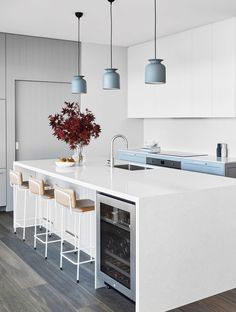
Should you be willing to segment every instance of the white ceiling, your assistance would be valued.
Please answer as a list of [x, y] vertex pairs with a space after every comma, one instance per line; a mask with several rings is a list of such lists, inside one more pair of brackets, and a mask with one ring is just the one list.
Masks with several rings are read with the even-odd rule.
[[[76, 40], [77, 34], [77, 21], [74, 15], [75, 10], [84, 12], [84, 16], [81, 22], [81, 36], [83, 41], [88, 42], [92, 42], [105, 44], [109, 42], [109, 4], [107, 0], [0, 0], [0, 32], [14, 33], [44, 37], [73, 40]], [[236, 0], [158, 0], [158, 36], [166, 35], [234, 16], [236, 16]], [[129, 46], [152, 39], [153, 33], [153, 0], [116, 0], [114, 4], [114, 44], [122, 46]]]

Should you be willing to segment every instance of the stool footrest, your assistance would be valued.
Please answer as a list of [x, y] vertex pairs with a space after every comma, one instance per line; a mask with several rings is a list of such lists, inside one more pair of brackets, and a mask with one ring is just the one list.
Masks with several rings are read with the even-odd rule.
[[37, 233], [36, 236], [40, 236], [48, 234], [49, 235], [53, 235], [59, 233], [60, 235], [60, 232], [54, 232], [50, 233], [49, 231], [47, 232], [41, 233]]
[[64, 237], [64, 242], [68, 243], [72, 245], [74, 245], [74, 238], [69, 239], [65, 239]]
[[61, 242], [61, 240], [60, 239], [56, 240], [52, 240], [47, 242], [43, 241], [43, 240], [36, 236], [36, 240], [40, 241], [42, 244], [48, 244], [52, 243]]
[[[17, 219], [19, 220], [15, 221], [15, 226], [19, 227], [20, 228], [24, 228], [24, 226], [23, 224], [19, 223], [20, 222], [24, 222], [24, 219]], [[34, 221], [34, 218], [27, 218], [26, 217], [25, 222], [30, 221]], [[34, 225], [26, 225], [25, 227], [31, 227]]]
[[85, 264], [86, 263], [90, 263], [95, 261], [95, 260], [93, 257], [92, 259], [80, 262], [79, 263], [72, 260], [64, 254], [67, 253], [65, 254], [71, 253], [77, 251], [77, 252], [80, 250], [76, 249], [74, 250], [66, 251], [61, 253], [63, 258], [67, 259], [68, 261], [75, 265]]
[[73, 252], [77, 252], [78, 250], [76, 247], [75, 249], [67, 251], [63, 251], [62, 254], [72, 253]]

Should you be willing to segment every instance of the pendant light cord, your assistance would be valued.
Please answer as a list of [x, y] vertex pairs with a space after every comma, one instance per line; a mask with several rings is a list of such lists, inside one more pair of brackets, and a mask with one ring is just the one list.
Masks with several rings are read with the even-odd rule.
[[112, 2], [110, 2], [110, 21], [111, 25], [110, 32], [110, 54], [111, 68], [113, 68], [113, 47], [112, 49], [113, 43], [113, 23], [112, 8]]
[[81, 71], [81, 49], [80, 34], [80, 18], [78, 18], [78, 75], [80, 75]]
[[155, 52], [155, 58], [156, 60], [157, 50], [157, 0], [154, 0], [154, 12], [155, 10], [154, 15], [154, 38], [155, 36], [154, 41], [154, 42], [155, 48], [154, 46]]

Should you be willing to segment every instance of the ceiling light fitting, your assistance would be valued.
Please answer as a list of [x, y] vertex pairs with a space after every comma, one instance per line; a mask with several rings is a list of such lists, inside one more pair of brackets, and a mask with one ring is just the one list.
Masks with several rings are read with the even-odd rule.
[[110, 4], [110, 25], [111, 23], [110, 32], [110, 68], [105, 69], [105, 71], [103, 77], [103, 89], [106, 90], [115, 90], [120, 89], [120, 76], [118, 72], [117, 74], [117, 69], [115, 68], [113, 68], [113, 20], [112, 9], [112, 5], [115, 0], [108, 0], [108, 1]]
[[154, 0], [154, 52], [155, 56], [153, 59], [149, 59], [149, 63], [146, 65], [145, 72], [145, 83], [148, 84], [162, 84], [166, 83], [166, 69], [164, 65], [162, 63], [163, 59], [157, 59], [157, 0]]
[[80, 31], [80, 20], [83, 15], [83, 13], [81, 12], [76, 12], [75, 15], [77, 17], [78, 21], [78, 74], [73, 77], [72, 84], [72, 93], [77, 94], [83, 94], [87, 93], [87, 83], [82, 74], [81, 76], [81, 50]]

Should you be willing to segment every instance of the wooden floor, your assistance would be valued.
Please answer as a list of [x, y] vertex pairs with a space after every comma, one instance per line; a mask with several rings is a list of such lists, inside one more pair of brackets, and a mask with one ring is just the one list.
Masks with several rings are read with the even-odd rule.
[[[0, 213], [0, 312], [47, 312], [51, 311], [60, 312], [73, 312], [77, 311], [82, 312], [135, 312], [135, 306], [132, 302], [112, 289], [103, 288], [98, 290], [94, 290], [94, 265], [89, 263], [82, 266], [81, 273], [80, 284], [75, 283], [75, 267], [66, 261], [63, 272], [59, 270], [59, 256], [58, 258], [59, 245], [52, 244], [49, 249], [47, 262], [44, 258], [42, 245], [38, 244], [37, 250], [33, 250], [33, 229], [28, 229], [27, 234], [26, 242], [21, 241], [21, 234], [20, 229], [16, 236], [12, 232], [12, 214]], [[217, 296], [171, 311], [172, 312], [236, 312], [236, 289]]]

